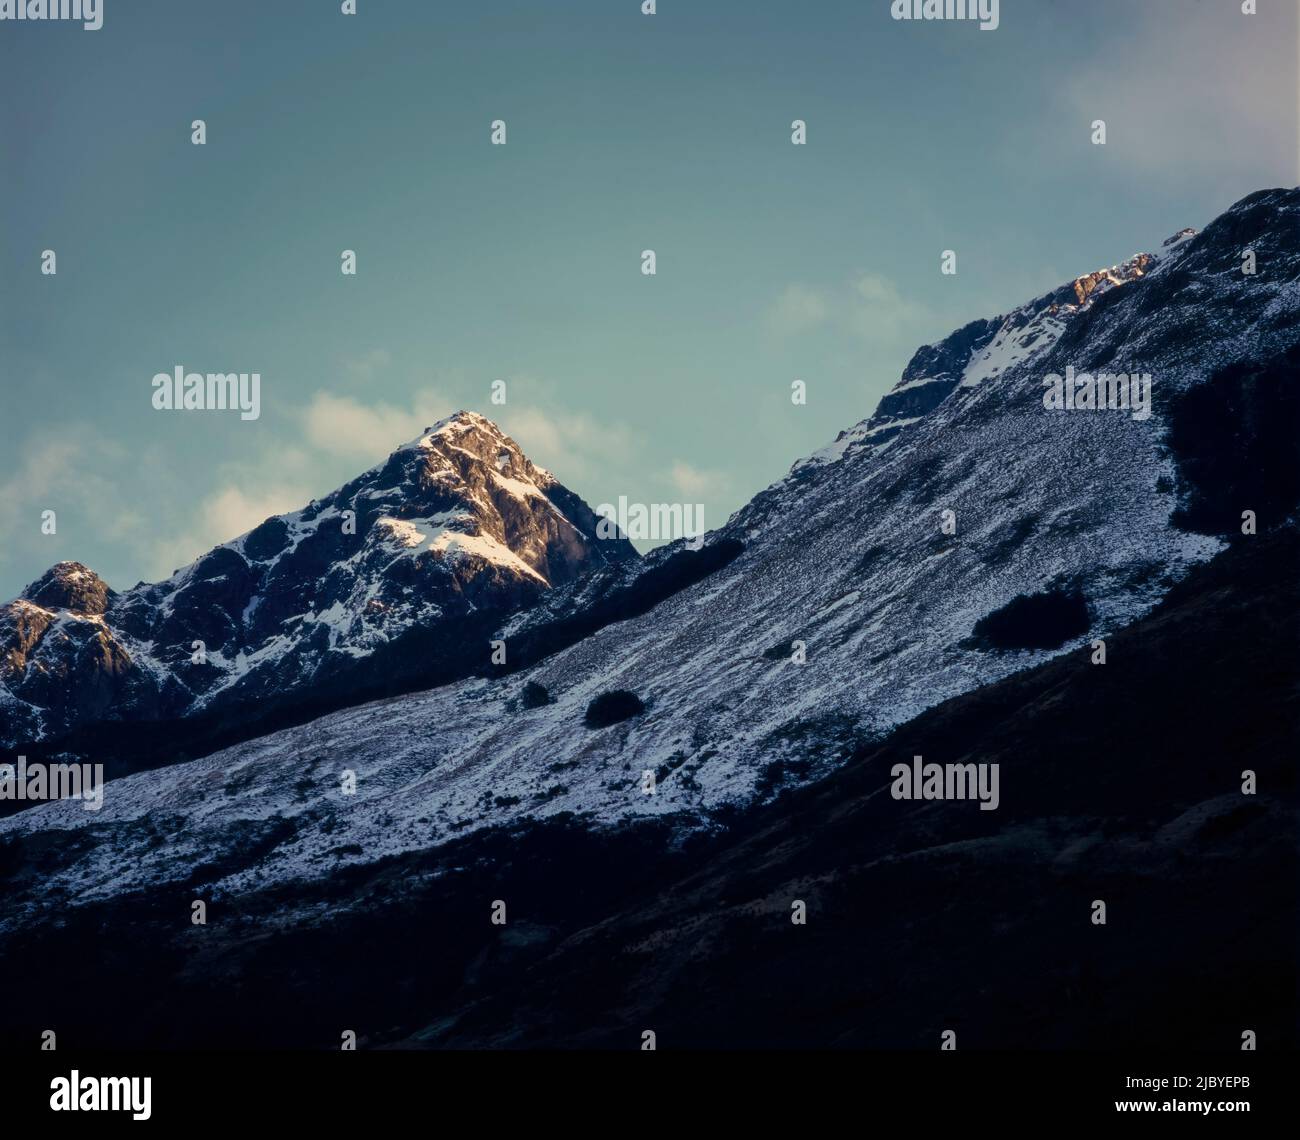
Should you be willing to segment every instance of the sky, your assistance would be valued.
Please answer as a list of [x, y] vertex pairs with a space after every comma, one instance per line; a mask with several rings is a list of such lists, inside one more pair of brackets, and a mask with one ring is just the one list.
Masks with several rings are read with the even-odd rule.
[[[633, 0], [362, 0], [345, 16], [338, 0], [104, 0], [101, 30], [58, 21], [0, 22], [0, 599], [9, 599], [59, 559], [84, 561], [117, 589], [165, 576], [206, 550], [342, 484], [445, 415], [465, 407], [492, 417], [537, 461], [590, 502], [699, 502], [710, 529], [803, 457], [870, 413], [918, 347], [1208, 221], [1252, 190], [1297, 183], [1300, 30], [1295, 0], [1260, 0], [1253, 16], [1236, 0], [1001, 0], [996, 31], [963, 21], [894, 21], [888, 0], [660, 0], [651, 17]], [[155, 410], [151, 378], [175, 370], [261, 374], [261, 416]], [[342, 250], [357, 251], [357, 275], [340, 273]], [[793, 120], [807, 122], [807, 145], [791, 145]], [[206, 121], [207, 144], [191, 144], [192, 120]], [[656, 251], [656, 275], [641, 273], [644, 249]], [[506, 380], [506, 405], [490, 403], [495, 380]], [[957, 252], [957, 274], [939, 272], [947, 249]], [[794, 379], [807, 384], [807, 404], [790, 401]], [[1095, 119], [1107, 122], [1106, 145], [1091, 142]], [[41, 273], [44, 250], [56, 251], [57, 273]], [[506, 122], [506, 145], [491, 144], [496, 119]], [[44, 510], [56, 511], [56, 533], [41, 533]]]

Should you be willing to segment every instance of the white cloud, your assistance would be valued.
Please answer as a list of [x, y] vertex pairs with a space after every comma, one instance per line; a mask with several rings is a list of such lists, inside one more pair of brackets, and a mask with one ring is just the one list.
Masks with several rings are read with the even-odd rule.
[[316, 392], [303, 415], [303, 429], [306, 440], [314, 449], [368, 463], [377, 463], [399, 446], [417, 437], [423, 429], [455, 411], [446, 399], [430, 388], [414, 394], [409, 407], [403, 408], [382, 402], [368, 405], [350, 396], [338, 396], [322, 391]]
[[826, 325], [871, 342], [908, 338], [915, 334], [916, 326], [928, 320], [931, 315], [924, 306], [904, 298], [890, 279], [876, 273], [862, 272], [848, 281], [834, 288], [799, 284], [788, 285], [763, 316], [768, 333], [781, 338], [795, 336]]
[[1107, 122], [1106, 157], [1121, 162], [1125, 177], [1152, 177], [1177, 183], [1192, 179], [1212, 179], [1233, 196], [1268, 185], [1294, 183], [1297, 179], [1297, 106], [1295, 94], [1297, 19], [1295, 5], [1260, 5], [1257, 16], [1242, 16], [1239, 4], [1195, 5], [1134, 5], [1135, 21], [1122, 28], [1092, 57], [1066, 73], [1058, 90], [1062, 109], [1056, 146], [1087, 147], [1093, 119]]
[[191, 527], [182, 534], [156, 539], [149, 544], [150, 570], [155, 577], [167, 577], [176, 569], [192, 561], [215, 546], [246, 533], [268, 518], [303, 506], [311, 496], [302, 486], [263, 487], [252, 494], [235, 485], [227, 485], [203, 500], [195, 510]]
[[27, 448], [15, 472], [0, 484], [0, 516], [6, 532], [17, 525], [21, 514], [40, 499], [45, 499], [50, 507], [56, 506], [55, 500], [66, 489], [77, 484], [77, 461], [80, 455], [80, 447], [73, 439], [55, 438], [41, 441]]
[[829, 318], [834, 305], [827, 292], [804, 284], [794, 283], [787, 286], [769, 308], [765, 316], [765, 323], [770, 332], [779, 337], [791, 337], [810, 331], [824, 324]]
[[611, 470], [625, 464], [635, 447], [635, 439], [623, 424], [604, 421], [587, 411], [573, 411], [565, 406], [568, 402], [562, 386], [530, 374], [515, 374], [506, 378], [506, 404], [473, 407], [493, 421], [508, 435], [516, 441], [531, 460], [550, 470], [573, 490], [579, 482], [594, 478], [605, 481]]
[[853, 331], [867, 340], [892, 339], [906, 334], [906, 330], [927, 318], [927, 312], [924, 306], [905, 300], [891, 281], [880, 275], [863, 273], [850, 284], [851, 299], [846, 308], [846, 323]]
[[356, 379], [364, 381], [373, 380], [377, 374], [387, 368], [392, 362], [391, 354], [385, 349], [376, 348], [355, 359], [345, 361], [344, 366], [347, 372]]
[[[34, 438], [23, 450], [12, 473], [0, 485], [0, 565], [8, 563], [20, 552], [38, 553], [33, 563], [44, 567], [61, 558], [81, 553], [78, 533], [71, 523], [73, 518], [107, 520], [120, 514], [120, 501], [112, 484], [99, 473], [120, 463], [127, 455], [121, 446], [105, 439], [92, 424], [72, 423]], [[55, 510], [57, 529], [55, 536], [41, 534], [42, 511]]]
[[682, 460], [675, 460], [670, 469], [669, 477], [677, 491], [687, 498], [693, 500], [715, 494], [725, 487], [726, 477], [722, 473], [700, 469]]

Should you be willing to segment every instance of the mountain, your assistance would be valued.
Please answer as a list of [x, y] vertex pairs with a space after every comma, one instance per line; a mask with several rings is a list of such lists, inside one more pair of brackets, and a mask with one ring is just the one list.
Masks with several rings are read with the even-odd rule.
[[[243, 794], [242, 846], [215, 855], [183, 849], [183, 875], [138, 891], [48, 875], [51, 866], [86, 865], [92, 828], [0, 830], [0, 867], [10, 920], [0, 941], [0, 973], [22, 977], [0, 1012], [0, 1044], [17, 1049], [48, 1025], [79, 1047], [336, 1048], [341, 1027], [353, 1028], [362, 1048], [639, 1048], [643, 1030], [655, 1030], [659, 1049], [797, 1047], [937, 1049], [942, 1031], [955, 1030], [959, 1050], [1073, 1048], [1237, 1051], [1246, 1027], [1271, 1051], [1295, 1047], [1296, 754], [1300, 748], [1300, 688], [1290, 662], [1300, 641], [1300, 532], [1292, 525], [1232, 546], [1191, 573], [1151, 612], [1111, 638], [1106, 666], [1078, 650], [944, 703], [851, 755], [835, 772], [680, 843], [667, 820], [599, 830], [569, 815], [469, 831], [447, 843], [364, 862], [328, 854], [319, 873], [300, 881], [211, 894], [217, 876], [255, 867], [271, 844], [293, 845], [307, 817], [258, 817], [247, 770], [191, 787], [192, 798]], [[887, 794], [892, 764], [912, 756], [1001, 764], [1002, 802], [994, 813], [960, 801], [896, 802]], [[171, 805], [149, 809], [133, 826], [159, 851], [175, 850], [177, 822]], [[209, 899], [209, 924], [197, 933], [187, 920], [194, 898]], [[42, 922], [14, 923], [27, 899], [39, 903]], [[487, 921], [494, 899], [508, 904], [506, 927]], [[1110, 907], [1105, 928], [1088, 919], [1096, 898]], [[1256, 773], [1258, 793], [1242, 795], [1242, 771]], [[807, 924], [790, 922], [794, 899], [807, 904]]]
[[[1182, 231], [1155, 252], [1077, 279], [1005, 315], [974, 323], [919, 351], [875, 413], [755, 497], [694, 552], [675, 542], [640, 560], [608, 556], [549, 591], [524, 573], [505, 577], [514, 594], [445, 654], [466, 656], [495, 636], [507, 642], [509, 663], [495, 670], [485, 661], [439, 687], [336, 711], [159, 771], [138, 773], [110, 783], [100, 813], [69, 803], [45, 805], [0, 822], [22, 851], [35, 836], [61, 836], [56, 850], [36, 841], [42, 853], [41, 892], [64, 891], [80, 905], [180, 888], [231, 904], [259, 890], [277, 891], [286, 918], [310, 888], [502, 827], [570, 818], [589, 831], [663, 825], [656, 842], [685, 847], [794, 788], [827, 778], [928, 710], [1059, 658], [1076, 661], [1150, 613], [1191, 571], [1247, 537], [1242, 514], [1251, 511], [1261, 538], [1296, 512], [1300, 332], [1300, 190], [1253, 193], [1196, 234]], [[1119, 371], [1151, 376], [1151, 412], [1047, 408], [1045, 378]], [[329, 630], [356, 631], [361, 590], [314, 602], [311, 633], [329, 647]], [[14, 889], [0, 917], [11, 929], [33, 920], [45, 894]], [[621, 691], [622, 719], [588, 717], [595, 700]], [[300, 678], [288, 648], [263, 683]], [[1258, 273], [1242, 274], [1242, 251], [1255, 250]], [[339, 793], [342, 772], [357, 774], [355, 795]], [[382, 642], [365, 668], [386, 665]]]
[[76, 751], [80, 738], [101, 754], [106, 728], [119, 727], [136, 753], [148, 744], [135, 729], [185, 719], [213, 734], [223, 726], [237, 734], [297, 709], [338, 707], [357, 694], [397, 691], [463, 673], [464, 641], [510, 610], [590, 569], [637, 558], [626, 539], [597, 536], [595, 515], [581, 499], [529, 459], [494, 423], [473, 412], [461, 412], [439, 423], [368, 472], [302, 510], [268, 519], [254, 530], [209, 552], [165, 581], [115, 594], [93, 571], [73, 561], [56, 565], [0, 611], [0, 746], [17, 749], [55, 741]]

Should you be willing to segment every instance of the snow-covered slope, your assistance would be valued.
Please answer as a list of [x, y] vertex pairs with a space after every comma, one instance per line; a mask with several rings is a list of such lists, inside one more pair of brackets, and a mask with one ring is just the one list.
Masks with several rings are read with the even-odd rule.
[[[521, 674], [462, 682], [337, 713], [182, 765], [113, 782], [100, 814], [57, 803], [0, 822], [0, 833], [37, 828], [81, 828], [86, 841], [51, 876], [83, 899], [191, 875], [196, 864], [211, 865], [208, 883], [217, 894], [419, 847], [519, 816], [575, 811], [602, 825], [645, 814], [682, 813], [683, 822], [830, 769], [854, 748], [938, 703], [1101, 637], [1145, 614], [1189, 567], [1221, 549], [1221, 540], [1171, 525], [1185, 475], [1162, 441], [1176, 400], [1233, 362], [1265, 360], [1297, 342], [1300, 313], [1300, 190], [1250, 195], [1196, 236], [1184, 232], [1160, 252], [1070, 284], [1006, 316], [972, 324], [920, 352], [874, 414], [754, 498], [707, 542], [744, 544], [738, 556], [640, 616], [606, 626]], [[972, 635], [978, 623], [1028, 593], [1053, 590], [1086, 598], [1087, 625], [1052, 650], [996, 650]], [[1069, 368], [1151, 373], [1155, 414], [1143, 421], [1123, 411], [1048, 411], [1043, 404], [1043, 377]], [[561, 610], [589, 604], [595, 580], [633, 583], [676, 554], [667, 547], [638, 565], [585, 577], [501, 622], [507, 645]], [[644, 714], [598, 730], [583, 725], [588, 702], [612, 688], [633, 690], [648, 706]], [[526, 680], [545, 686], [551, 702], [527, 709], [518, 698]], [[1256, 249], [1259, 274], [1241, 274], [1241, 251]], [[356, 795], [341, 790], [345, 770], [358, 776]], [[657, 774], [654, 795], [644, 791], [645, 770]]]

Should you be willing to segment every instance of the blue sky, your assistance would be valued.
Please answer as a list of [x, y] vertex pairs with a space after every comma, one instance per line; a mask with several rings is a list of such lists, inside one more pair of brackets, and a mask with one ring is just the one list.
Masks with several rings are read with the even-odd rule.
[[[700, 501], [710, 527], [876, 405], [917, 346], [1206, 221], [1255, 188], [1297, 183], [1297, 5], [1265, 0], [1247, 17], [1236, 0], [1003, 0], [996, 32], [965, 23], [892, 21], [887, 0], [661, 0], [657, 16], [642, 16], [639, 0], [480, 0], [474, 3], [362, 0], [351, 17], [333, 0], [106, 0], [100, 32], [59, 23], [0, 23], [0, 384], [0, 597], [9, 598], [60, 558], [87, 562], [117, 588], [156, 578], [267, 517], [329, 491], [457, 407], [482, 410], [588, 501]], [[150, 378], [174, 369], [261, 372], [262, 417], [154, 411]], [[339, 274], [341, 250], [357, 250], [358, 276]], [[489, 123], [506, 120], [508, 145], [490, 146]], [[958, 251], [957, 276], [939, 274], [942, 250]], [[657, 276], [640, 274], [640, 250], [657, 251]], [[208, 145], [190, 145], [192, 119], [207, 121]], [[807, 121], [808, 145], [791, 146], [790, 122]], [[1107, 146], [1091, 145], [1090, 123], [1107, 120]], [[806, 407], [789, 402], [794, 378], [809, 385]], [[45, 248], [58, 253], [57, 276], [39, 273]], [[58, 510], [58, 534], [40, 533], [44, 509]], [[509, 385], [504, 409], [488, 402], [496, 379]]]

